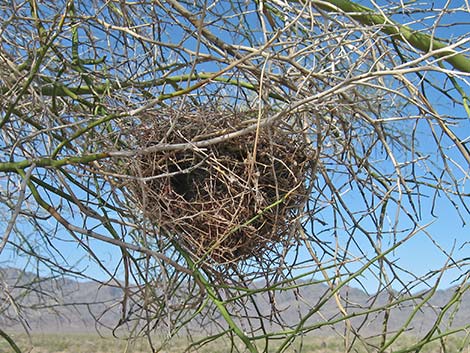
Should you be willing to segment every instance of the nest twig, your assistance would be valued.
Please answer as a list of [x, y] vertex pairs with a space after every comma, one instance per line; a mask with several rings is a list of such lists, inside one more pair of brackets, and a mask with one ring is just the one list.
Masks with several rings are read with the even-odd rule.
[[[304, 206], [309, 158], [306, 145], [301, 136], [284, 127], [272, 126], [239, 137], [223, 141], [203, 149], [191, 149], [161, 152], [139, 155], [128, 163], [129, 173], [140, 178], [131, 180], [127, 186], [139, 208], [148, 220], [157, 225], [168, 235], [173, 237], [196, 258], [219, 264], [235, 263], [252, 256], [259, 256], [285, 238], [292, 221]], [[141, 149], [161, 143], [175, 144], [199, 141], [237, 131], [254, 118], [248, 113], [237, 114], [207, 110], [181, 111], [168, 110], [163, 112], [154, 112], [141, 119], [140, 125], [129, 131], [129, 138]]]

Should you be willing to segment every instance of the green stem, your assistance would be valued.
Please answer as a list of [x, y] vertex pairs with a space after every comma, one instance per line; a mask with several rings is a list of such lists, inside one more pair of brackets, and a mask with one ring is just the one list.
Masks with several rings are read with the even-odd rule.
[[32, 61], [34, 64], [24, 84], [13, 103], [10, 104], [2, 120], [0, 120], [0, 130], [10, 120], [11, 116], [21, 99], [27, 92], [36, 76], [48, 51], [51, 47], [56, 38], [60, 35], [65, 20], [65, 16], [60, 20], [55, 30], [56, 34], [51, 37], [49, 41], [46, 40], [49, 35], [43, 26], [39, 17], [37, 9], [37, 5], [35, 1], [31, 0], [29, 2], [31, 7], [32, 17], [35, 21], [38, 31], [40, 47], [36, 50], [36, 58]]
[[[464, 90], [459, 84], [455, 77], [451, 76], [452, 75], [447, 75], [447, 76], [451, 82], [454, 87], [461, 96], [463, 105], [468, 117], [470, 118], [470, 99], [466, 92]], [[443, 67], [442, 63], [439, 63], [441, 67]]]
[[[85, 95], [103, 94], [111, 90], [118, 90], [128, 88], [138, 88], [142, 89], [165, 85], [166, 84], [177, 83], [188, 81], [193, 81], [201, 79], [207, 79], [213, 77], [215, 73], [207, 72], [189, 75], [179, 75], [160, 79], [141, 82], [137, 82], [115, 83], [110, 85], [106, 84], [94, 85], [93, 88], [85, 86], [68, 87], [59, 83], [55, 83], [50, 85], [39, 87], [40, 94], [46, 96], [51, 96], [70, 97], [74, 99], [78, 99], [78, 96]], [[215, 77], [211, 81], [223, 83], [248, 89], [254, 91], [258, 91], [258, 87], [248, 82], [241, 81], [224, 77]], [[284, 101], [287, 99], [275, 93], [270, 93], [270, 97], [276, 99]], [[0, 93], [6, 94], [9, 89], [8, 87], [0, 87]], [[182, 90], [177, 91], [181, 92]]]
[[114, 114], [110, 114], [103, 117], [92, 122], [88, 125], [85, 127], [79, 130], [69, 138], [61, 142], [52, 153], [52, 158], [55, 158], [60, 152], [63, 148], [65, 146], [82, 135], [91, 130], [95, 127], [112, 120], [116, 118], [118, 116]]
[[75, 164], [86, 164], [91, 162], [109, 157], [108, 153], [102, 153], [90, 154], [81, 156], [67, 157], [60, 159], [55, 159], [47, 157], [40, 158], [28, 160], [24, 160], [16, 162], [8, 162], [0, 163], [0, 172], [18, 172], [18, 170], [23, 170], [29, 167], [34, 164], [37, 167], [47, 167], [58, 168], [62, 167], [66, 165]]
[[8, 343], [11, 347], [15, 353], [21, 353], [21, 352], [20, 348], [19, 348], [11, 337], [5, 332], [1, 329], [0, 330], [0, 336], [4, 338]]
[[377, 13], [370, 8], [358, 4], [348, 0], [326, 0], [321, 2], [315, 2], [314, 5], [323, 10], [331, 12], [335, 11], [339, 9], [343, 11], [350, 17], [365, 25], [380, 26], [380, 30], [385, 33], [390, 35], [395, 39], [408, 43], [415, 48], [427, 53], [432, 51], [439, 50], [439, 52], [433, 53], [434, 58], [443, 59], [456, 69], [460, 71], [470, 73], [470, 58], [456, 51], [449, 49], [447, 44], [433, 38], [433, 36], [416, 31], [407, 26], [402, 25], [391, 20], [385, 16]]
[[419, 342], [420, 344], [415, 351], [415, 353], [419, 353], [425, 345], [431, 342], [436, 331], [438, 331], [439, 327], [444, 320], [447, 312], [454, 306], [458, 303], [462, 303], [462, 297], [466, 291], [470, 289], [470, 285], [463, 285], [456, 290], [451, 298], [446, 305], [442, 306], [440, 311], [436, 319], [435, 319], [432, 327], [422, 340]]
[[180, 248], [176, 243], [175, 245], [178, 250], [183, 256], [187, 262], [196, 280], [202, 284], [208, 295], [210, 300], [214, 303], [218, 310], [229, 326], [231, 330], [241, 339], [247, 348], [251, 353], [257, 353], [258, 351], [255, 345], [254, 346], [250, 339], [243, 331], [235, 322], [225, 306], [225, 302], [219, 299], [211, 284], [200, 271], [200, 270], [184, 250]]
[[[353, 273], [346, 279], [338, 283], [328, 296], [323, 297], [321, 301], [317, 303], [315, 307], [303, 316], [290, 335], [285, 339], [276, 352], [277, 353], [282, 353], [302, 331], [307, 320], [317, 312], [318, 308], [322, 308], [329, 300], [345, 286], [356, 278], [360, 276], [374, 264], [399, 247], [417, 234], [429, 225], [425, 225], [425, 226], [417, 228], [410, 233], [406, 237], [395, 243], [388, 249], [378, 254], [363, 265], [360, 269]], [[329, 320], [326, 324], [333, 328], [334, 320]], [[381, 310], [381, 308], [375, 308], [375, 310]], [[345, 320], [346, 316], [340, 319]]]

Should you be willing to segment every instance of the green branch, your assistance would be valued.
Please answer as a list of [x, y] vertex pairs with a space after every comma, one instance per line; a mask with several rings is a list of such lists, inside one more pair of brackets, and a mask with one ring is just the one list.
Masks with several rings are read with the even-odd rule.
[[369, 8], [348, 0], [327, 0], [320, 2], [315, 2], [315, 6], [326, 11], [335, 11], [339, 9], [343, 11], [350, 17], [365, 25], [381, 26], [380, 30], [385, 33], [390, 35], [395, 39], [408, 43], [417, 49], [426, 53], [433, 51], [440, 50], [431, 54], [436, 58], [444, 60], [457, 70], [464, 72], [470, 73], [470, 57], [456, 51], [449, 49], [447, 44], [433, 38], [433, 36], [416, 31], [407, 26], [402, 25], [395, 22], [383, 15], [375, 12]]
[[10, 336], [5, 332], [1, 329], [0, 330], [0, 336], [4, 338], [8, 343], [15, 353], [21, 353], [21, 350]]
[[[78, 99], [78, 96], [88, 95], [103, 94], [111, 90], [120, 90], [128, 88], [139, 89], [146, 89], [173, 83], [179, 83], [189, 81], [203, 80], [213, 77], [215, 73], [209, 72], [205, 72], [191, 75], [179, 75], [160, 79], [141, 82], [135, 82], [131, 81], [122, 83], [105, 84], [93, 85], [93, 87], [87, 86], [83, 86], [68, 87], [57, 82], [42, 86], [38, 90], [42, 96], [51, 96], [70, 97], [74, 99]], [[244, 88], [254, 91], [258, 91], [258, 86], [251, 83], [223, 77], [215, 77], [211, 81], [227, 84]], [[271, 98], [285, 101], [285, 98], [275, 93], [270, 93]], [[9, 89], [8, 87], [0, 87], [0, 93], [4, 94], [8, 93]]]
[[18, 170], [23, 170], [33, 165], [37, 167], [47, 167], [58, 168], [62, 167], [66, 165], [75, 164], [86, 164], [91, 162], [109, 157], [108, 153], [98, 153], [94, 154], [90, 154], [81, 156], [66, 157], [62, 159], [55, 159], [47, 157], [40, 158], [28, 160], [24, 160], [16, 162], [8, 162], [0, 163], [0, 172], [18, 172]]
[[197, 282], [201, 284], [207, 292], [209, 298], [214, 304], [221, 315], [224, 318], [230, 329], [235, 335], [239, 337], [246, 347], [250, 353], [257, 353], [258, 351], [255, 345], [251, 341], [251, 340], [238, 325], [237, 325], [232, 316], [226, 307], [226, 303], [218, 297], [217, 293], [214, 291], [212, 283], [207, 279], [205, 277], [190, 257], [179, 245], [175, 243], [175, 246], [185, 259], [190, 267]]

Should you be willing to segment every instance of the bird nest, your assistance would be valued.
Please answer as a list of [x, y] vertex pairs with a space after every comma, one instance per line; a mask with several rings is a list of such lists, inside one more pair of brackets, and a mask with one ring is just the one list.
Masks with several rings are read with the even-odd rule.
[[227, 134], [241, 130], [256, 123], [256, 113], [231, 113], [200, 109], [193, 111], [174, 111], [154, 112], [141, 119], [138, 125], [129, 130], [128, 134], [137, 149], [144, 149], [163, 144], [173, 145], [174, 149], [139, 154], [127, 163], [128, 171], [134, 178], [127, 184], [127, 188], [138, 208], [148, 220], [159, 227], [161, 234], [171, 237], [196, 259], [201, 259], [206, 264], [219, 264], [235, 263], [253, 256], [260, 256], [287, 238], [291, 224], [304, 206], [306, 195], [306, 184], [309, 161], [307, 145], [299, 133], [294, 133], [292, 127], [279, 125], [254, 129], [237, 137], [227, 138]]

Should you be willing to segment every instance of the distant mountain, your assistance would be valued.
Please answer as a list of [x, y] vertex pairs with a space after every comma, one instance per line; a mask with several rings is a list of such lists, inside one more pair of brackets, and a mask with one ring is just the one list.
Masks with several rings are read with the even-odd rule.
[[[251, 330], [263, 327], [266, 331], [293, 328], [308, 316], [302, 326], [327, 333], [344, 329], [344, 311], [350, 316], [350, 325], [364, 335], [373, 335], [381, 332], [385, 313], [382, 307], [388, 304], [390, 308], [388, 323], [388, 331], [398, 330], [409, 319], [408, 330], [422, 334], [429, 331], [441, 312], [441, 308], [448, 306], [457, 288], [436, 291], [429, 299], [426, 292], [419, 293], [413, 297], [383, 292], [372, 298], [360, 289], [349, 287], [342, 288], [339, 293], [341, 306], [326, 285], [301, 282], [299, 288], [293, 289], [280, 287], [274, 292], [253, 295], [244, 305], [227, 306], [241, 326]], [[81, 282], [65, 278], [43, 278], [11, 268], [0, 269], [0, 326], [12, 329], [21, 329], [22, 325], [28, 325], [33, 331], [52, 332], [81, 332], [114, 327], [121, 321], [123, 292], [119, 286], [105, 285], [92, 282]], [[461, 301], [450, 307], [442, 318], [440, 327], [444, 329], [450, 321], [452, 327], [458, 327], [468, 324], [470, 316], [470, 290], [464, 293]], [[190, 330], [208, 329], [226, 326], [222, 318], [214, 316], [217, 311], [209, 306], [187, 325]], [[199, 308], [195, 307], [186, 310], [184, 315], [177, 311], [173, 314], [163, 311], [175, 320], [172, 325], [176, 325], [186, 319]], [[135, 302], [131, 305], [127, 305], [127, 314], [137, 316], [141, 313], [138, 309], [143, 305]], [[161, 325], [169, 325], [165, 320], [152, 319], [156, 322], [161, 320]], [[259, 282], [251, 289], [255, 290], [263, 286]], [[334, 325], [326, 325], [326, 322], [339, 321]], [[168, 305], [169, 310], [175, 306]]]
[[104, 286], [91, 282], [81, 282], [62, 277], [52, 278], [42, 278], [31, 273], [25, 272], [12, 268], [0, 269], [0, 326], [20, 329], [24, 324], [35, 330], [46, 332], [67, 331], [85, 332], [95, 330], [97, 318], [106, 326], [112, 326], [119, 321], [118, 311], [112, 308], [107, 310], [122, 298], [122, 291], [118, 288], [110, 286]]

